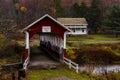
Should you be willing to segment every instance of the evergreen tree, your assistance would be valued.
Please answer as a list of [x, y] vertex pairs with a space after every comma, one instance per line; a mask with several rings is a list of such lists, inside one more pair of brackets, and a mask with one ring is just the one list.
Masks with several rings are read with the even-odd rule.
[[106, 33], [111, 33], [116, 35], [117, 38], [120, 33], [120, 5], [115, 5], [111, 7], [106, 13], [105, 19], [104, 22], [104, 27], [105, 25], [104, 29]]
[[70, 10], [72, 18], [73, 17], [79, 17], [80, 11], [79, 6], [76, 2], [74, 5], [73, 4]]
[[82, 17], [87, 18], [88, 12], [89, 14], [88, 8], [84, 2], [82, 2], [79, 8], [79, 17]]
[[100, 5], [99, 2], [100, 4], [99, 0], [92, 0], [91, 7], [89, 9], [89, 15], [88, 13], [89, 17], [88, 22], [89, 25], [88, 25], [90, 29], [93, 29], [91, 30], [95, 33], [97, 33], [99, 28], [100, 28], [101, 24], [101, 17], [102, 15], [101, 10], [99, 6]]
[[55, 8], [53, 9], [53, 13], [54, 13], [56, 17], [62, 17], [64, 14], [64, 9], [63, 9], [61, 0], [54, 0], [54, 4]]

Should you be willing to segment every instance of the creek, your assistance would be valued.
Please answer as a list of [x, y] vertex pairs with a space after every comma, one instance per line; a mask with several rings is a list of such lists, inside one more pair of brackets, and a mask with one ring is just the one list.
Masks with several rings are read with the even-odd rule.
[[81, 71], [88, 71], [94, 73], [92, 74], [102, 75], [100, 74], [105, 74], [105, 72], [109, 73], [110, 72], [120, 72], [120, 65], [100, 65], [92, 66], [94, 65], [90, 66], [80, 66], [79, 69]]

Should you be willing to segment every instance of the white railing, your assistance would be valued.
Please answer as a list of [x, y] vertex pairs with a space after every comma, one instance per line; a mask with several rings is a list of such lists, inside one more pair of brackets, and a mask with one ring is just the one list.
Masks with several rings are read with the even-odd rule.
[[23, 65], [23, 69], [25, 69], [26, 71], [27, 67], [28, 63], [29, 63], [29, 59], [28, 56]]
[[75, 72], [78, 73], [78, 71], [79, 65], [76, 63], [67, 58], [63, 57], [63, 60], [65, 64], [69, 66], [70, 69], [73, 68], [77, 71]]

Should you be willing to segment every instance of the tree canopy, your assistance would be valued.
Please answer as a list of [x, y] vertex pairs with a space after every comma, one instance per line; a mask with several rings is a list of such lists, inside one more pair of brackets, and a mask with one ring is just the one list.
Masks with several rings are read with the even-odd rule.
[[101, 18], [102, 14], [101, 15], [101, 10], [99, 6], [100, 4], [99, 0], [92, 0], [91, 7], [89, 9], [89, 13], [88, 16], [89, 14], [88, 19], [89, 26], [88, 24], [89, 28], [91, 28], [94, 33], [98, 33], [97, 32], [101, 25], [101, 20], [102, 22]]
[[89, 13], [89, 9], [88, 8], [84, 2], [82, 2], [79, 8], [79, 17], [83, 17], [87, 18]]
[[106, 33], [116, 34], [116, 38], [118, 35], [119, 33], [120, 35], [120, 5], [115, 5], [111, 7], [106, 13], [104, 23], [104, 29]]
[[[45, 14], [49, 14], [54, 17], [80, 17], [78, 18], [82, 17], [86, 18], [86, 19], [88, 23], [88, 28], [91, 29], [92, 32], [97, 33], [100, 28], [101, 31], [101, 21], [102, 21], [104, 17], [101, 16], [105, 15], [105, 12], [107, 10], [101, 10], [101, 6], [105, 6], [102, 4], [101, 5], [101, 0], [90, 0], [92, 1], [90, 6], [88, 6], [84, 0], [81, 4], [75, 3], [70, 7], [66, 7], [63, 5], [62, 4], [62, 0], [0, 0], [0, 17], [1, 23], [7, 20], [8, 21], [10, 21], [10, 25], [11, 25], [11, 22], [15, 27], [17, 23], [18, 24], [20, 25], [18, 28], [19, 30], [19, 27], [22, 28], [23, 28], [31, 23]], [[119, 24], [118, 20], [116, 23], [114, 20], [111, 21], [118, 24], [109, 23], [106, 21], [109, 21], [109, 18], [106, 17], [109, 15], [112, 15], [112, 16], [113, 17], [109, 17], [113, 19], [114, 16], [116, 17], [116, 16], [120, 17], [118, 16], [120, 15], [113, 15], [111, 14], [116, 14], [114, 10], [114, 13], [110, 13], [111, 10], [108, 10], [106, 14], [105, 21], [103, 22], [107, 24], [105, 26], [108, 28], [107, 26], [118, 26]], [[3, 27], [1, 26], [1, 28], [5, 28]], [[8, 26], [5, 27], [8, 27], [9, 25]], [[114, 30], [113, 32], [115, 32]]]
[[99, 28], [100, 30], [101, 25], [102, 21], [101, 23], [102, 19], [101, 21], [102, 17], [101, 19], [102, 15], [100, 7], [100, 3], [99, 0], [92, 0], [91, 6], [90, 7], [86, 6], [87, 5], [83, 2], [80, 4], [82, 5], [78, 5], [76, 2], [71, 8], [71, 16], [74, 17], [82, 17], [86, 18], [87, 21], [89, 25], [88, 24], [89, 30], [90, 28], [93, 33], [98, 33]]
[[58, 17], [62, 17], [64, 14], [64, 9], [63, 9], [61, 0], [53, 0], [54, 2], [54, 4], [55, 8], [53, 8], [53, 12], [54, 16]]
[[79, 9], [79, 5], [76, 3], [72, 5], [70, 10], [71, 12], [71, 16], [74, 17], [79, 17], [79, 11], [80, 13]]

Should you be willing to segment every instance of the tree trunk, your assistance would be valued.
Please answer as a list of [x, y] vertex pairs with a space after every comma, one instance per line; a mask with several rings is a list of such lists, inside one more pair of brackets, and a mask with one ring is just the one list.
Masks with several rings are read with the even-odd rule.
[[115, 37], [118, 38], [118, 33], [117, 34], [116, 32]]

